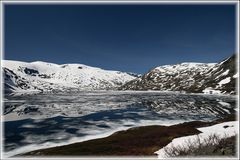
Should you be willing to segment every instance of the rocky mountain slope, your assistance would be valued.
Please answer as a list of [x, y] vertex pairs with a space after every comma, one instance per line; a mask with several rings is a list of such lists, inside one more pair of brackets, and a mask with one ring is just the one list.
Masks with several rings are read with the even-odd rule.
[[42, 91], [46, 92], [51, 91], [70, 91], [89, 90], [114, 89], [137, 77], [135, 77], [129, 74], [123, 72], [115, 71], [104, 70], [99, 68], [92, 67], [81, 64], [66, 64], [60, 65], [51, 63], [41, 62], [39, 61], [30, 63], [17, 61], [3, 60], [2, 63], [2, 70], [4, 82], [4, 88], [5, 92], [12, 92], [35, 91]]
[[173, 65], [166, 65], [157, 67], [151, 70], [147, 73], [140, 77], [128, 82], [119, 88], [121, 90], [159, 90], [166, 91], [164, 90], [174, 91], [193, 92], [202, 93], [200, 92], [209, 93], [229, 93], [234, 94], [236, 93], [235, 89], [236, 81], [237, 76], [238, 78], [238, 73], [236, 73], [235, 54], [227, 59], [219, 63], [184, 63]]

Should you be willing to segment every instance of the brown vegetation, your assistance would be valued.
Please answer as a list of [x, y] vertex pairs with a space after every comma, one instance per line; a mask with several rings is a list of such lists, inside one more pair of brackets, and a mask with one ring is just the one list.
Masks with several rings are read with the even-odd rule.
[[187, 143], [182, 146], [174, 146], [166, 147], [165, 146], [164, 151], [167, 157], [195, 157], [199, 156], [203, 157], [208, 156], [206, 157], [215, 156], [228, 156], [228, 157], [232, 156], [236, 156], [236, 136], [222, 138], [215, 134], [214, 134], [207, 137], [202, 140], [201, 141], [199, 137], [194, 141], [187, 141]]
[[79, 155], [115, 155], [113, 156], [120, 155], [153, 155], [154, 152], [172, 141], [172, 139], [182, 136], [192, 135], [200, 133], [198, 130], [190, 126], [183, 127], [183, 125], [175, 125], [170, 127], [162, 126], [149, 126], [132, 128], [125, 131], [120, 131], [115, 133], [108, 137], [72, 144], [64, 146], [56, 147], [34, 151], [24, 155], [72, 155], [70, 156]]
[[149, 126], [137, 127], [122, 131], [117, 132], [107, 137], [76, 143], [68, 145], [37, 150], [20, 155], [21, 156], [117, 156], [121, 155], [128, 156], [145, 156], [154, 155], [154, 152], [165, 146], [169, 143], [175, 138], [185, 136], [197, 134], [202, 133], [195, 128], [212, 125], [226, 121], [232, 121], [236, 119], [235, 115], [230, 115], [231, 116], [211, 122], [203, 122], [199, 121], [187, 122], [180, 124], [169, 126]]

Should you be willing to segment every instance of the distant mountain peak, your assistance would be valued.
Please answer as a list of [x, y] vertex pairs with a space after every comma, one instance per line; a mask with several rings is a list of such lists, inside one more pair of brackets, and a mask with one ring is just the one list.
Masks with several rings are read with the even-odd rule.
[[29, 91], [46, 92], [69, 91], [92, 90], [98, 90], [115, 89], [120, 86], [129, 81], [134, 79], [135, 77], [129, 74], [123, 72], [106, 70], [100, 69], [102, 68], [93, 67], [81, 64], [64, 64], [60, 65], [52, 63], [37, 61], [29, 63], [19, 61], [3, 60], [2, 67], [4, 78], [4, 88], [5, 92], [22, 92]]
[[180, 91], [198, 93], [214, 93], [229, 93], [233, 94], [236, 93], [235, 88], [235, 81], [237, 76], [235, 72], [235, 54], [219, 63], [202, 63], [186, 62], [178, 64], [172, 65], [167, 65], [159, 66], [151, 70], [147, 73], [138, 78], [128, 82], [119, 88], [121, 90], [159, 90], [166, 91], [164, 90], [175, 91]]

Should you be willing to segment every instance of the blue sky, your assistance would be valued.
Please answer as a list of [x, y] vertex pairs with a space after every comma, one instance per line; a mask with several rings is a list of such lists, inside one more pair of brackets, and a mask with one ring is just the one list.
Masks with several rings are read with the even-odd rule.
[[61, 64], [66, 63], [81, 63], [106, 69], [126, 71], [140, 73], [146, 72], [152, 68], [161, 65], [185, 62], [217, 62], [232, 55], [235, 51], [235, 5], [5, 5], [4, 26], [4, 43], [5, 41], [4, 49], [5, 55], [4, 59], [25, 61], [29, 62], [34, 61], [44, 61]]

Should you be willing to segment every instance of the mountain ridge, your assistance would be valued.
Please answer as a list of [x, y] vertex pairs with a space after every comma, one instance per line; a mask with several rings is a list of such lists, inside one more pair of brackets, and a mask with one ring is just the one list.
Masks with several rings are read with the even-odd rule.
[[23, 62], [19, 61], [3, 60], [2, 63], [2, 68], [4, 80], [4, 88], [5, 92], [15, 92], [34, 91], [47, 92], [68, 91], [91, 90], [99, 90], [114, 89], [127, 82], [136, 78], [124, 72], [108, 70], [100, 69], [102, 68], [93, 67], [82, 64], [63, 64], [61, 65], [39, 61], [31, 62]]
[[140, 77], [128, 82], [119, 88], [119, 90], [155, 90], [166, 91], [164, 90], [172, 91], [176, 91], [194, 93], [219, 93], [236, 94], [235, 86], [237, 75], [235, 65], [236, 58], [235, 54], [230, 57], [218, 63], [200, 63], [186, 62], [173, 65], [165, 65], [156, 67], [152, 69], [148, 72], [144, 74]]
[[170, 91], [174, 91], [194, 93], [217, 93], [236, 94], [235, 85], [236, 87], [236, 78], [238, 77], [238, 73], [236, 73], [236, 56], [232, 54], [232, 56], [218, 63], [213, 63], [185, 62], [177, 64], [159, 66], [152, 69], [148, 72], [142, 75], [137, 74], [130, 72], [126, 72], [107, 70], [82, 64], [71, 63], [69, 64], [58, 64], [45, 62], [41, 61], [27, 62], [7, 60], [2, 60], [2, 71], [4, 79], [4, 89], [5, 93], [14, 92], [26, 92], [30, 91], [45, 92], [74, 91], [97, 90], [149, 90]]

